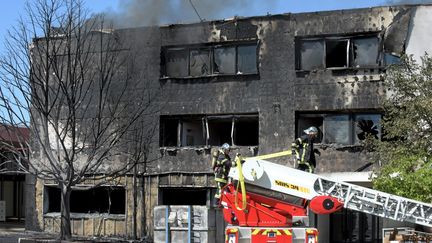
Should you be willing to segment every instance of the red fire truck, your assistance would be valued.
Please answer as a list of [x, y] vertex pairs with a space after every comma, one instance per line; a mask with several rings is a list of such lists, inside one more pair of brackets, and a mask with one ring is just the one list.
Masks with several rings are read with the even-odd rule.
[[263, 157], [243, 158], [236, 156], [237, 167], [231, 169], [229, 176], [234, 183], [230, 183], [224, 188], [221, 202], [224, 218], [228, 225], [226, 229], [225, 243], [239, 243], [246, 242], [255, 243], [282, 242], [286, 243], [297, 242], [314, 243], [318, 242], [318, 229], [308, 226], [308, 208], [316, 214], [329, 214], [345, 208], [396, 220], [409, 222], [432, 227], [432, 205], [344, 182], [336, 181], [314, 174], [301, 171], [264, 160]]

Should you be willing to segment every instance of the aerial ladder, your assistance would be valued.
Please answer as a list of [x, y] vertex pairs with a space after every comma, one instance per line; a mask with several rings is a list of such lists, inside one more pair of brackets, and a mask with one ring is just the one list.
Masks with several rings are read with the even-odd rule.
[[[231, 168], [229, 175], [233, 182], [227, 185], [223, 191], [221, 203], [225, 220], [227, 224], [225, 243], [234, 243], [249, 242], [253, 243], [270, 242], [299, 242], [314, 243], [318, 242], [318, 232], [316, 228], [308, 227], [308, 208], [316, 214], [329, 214], [344, 208], [398, 221], [402, 221], [432, 227], [432, 205], [418, 201], [344, 182], [330, 179], [316, 174], [309, 173], [264, 160], [263, 157], [242, 158], [238, 155], [236, 159], [236, 167]], [[248, 190], [251, 188], [258, 189], [258, 192]], [[279, 198], [273, 196], [280, 194]]]

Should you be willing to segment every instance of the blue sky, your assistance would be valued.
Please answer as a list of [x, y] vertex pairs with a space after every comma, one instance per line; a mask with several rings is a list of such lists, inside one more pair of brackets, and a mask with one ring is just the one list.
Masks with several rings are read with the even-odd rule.
[[[222, 0], [192, 0], [202, 18], [209, 20], [216, 19], [228, 18], [236, 15], [243, 16], [264, 15], [268, 13], [273, 14], [292, 12], [305, 12], [368, 7], [386, 5], [392, 2], [398, 2], [402, 0]], [[149, 11], [149, 5], [151, 9], [155, 4], [159, 8], [160, 14], [164, 14], [168, 20], [163, 18], [160, 21], [167, 23], [190, 22], [198, 22], [199, 20], [189, 3], [189, 0], [84, 0], [86, 6], [90, 11], [95, 13], [106, 12], [113, 14], [120, 18], [131, 9], [137, 12], [146, 9], [148, 13], [152, 13], [157, 16], [159, 12], [152, 9]], [[15, 23], [19, 16], [25, 14], [24, 9], [24, 4], [25, 0], [2, 1], [0, 19], [0, 43], [1, 43], [6, 32]], [[144, 7], [136, 9], [136, 2], [141, 2]], [[170, 9], [161, 11], [166, 5], [171, 5]], [[213, 2], [219, 3], [223, 2], [223, 6], [219, 6]], [[3, 44], [0, 45], [0, 52], [3, 48]], [[175, 8], [181, 4], [183, 8]], [[209, 6], [213, 9], [209, 12]], [[175, 18], [171, 17], [175, 14]], [[411, 2], [407, 0], [404, 2]], [[420, 0], [410, 0], [414, 1]]]
[[[204, 13], [201, 14], [203, 18], [207, 19], [222, 18], [227, 18], [236, 15], [246, 16], [247, 15], [264, 15], [268, 12], [272, 14], [291, 12], [319, 11], [324, 10], [341, 9], [365, 7], [383, 5], [389, 1], [383, 0], [248, 0], [246, 6], [232, 8], [226, 7], [221, 11], [217, 13], [213, 13], [214, 16], [208, 16]], [[15, 0], [11, 1], [7, 0], [6, 1], [2, 1], [0, 13], [0, 36], [4, 36], [6, 32], [16, 21], [20, 14], [24, 14], [23, 9], [25, 0]], [[115, 12], [124, 5], [124, 2], [131, 2], [131, 0], [85, 0], [86, 6], [93, 12], [100, 12], [104, 11]], [[192, 0], [200, 13], [200, 2], [203, 0]], [[166, 0], [172, 3], [179, 1], [183, 1], [189, 4], [189, 0]], [[238, 0], [225, 1], [226, 2], [238, 2]], [[153, 2], [148, 0], [140, 0], [144, 2]], [[213, 0], [216, 2], [219, 0]], [[192, 7], [190, 10], [193, 11]]]

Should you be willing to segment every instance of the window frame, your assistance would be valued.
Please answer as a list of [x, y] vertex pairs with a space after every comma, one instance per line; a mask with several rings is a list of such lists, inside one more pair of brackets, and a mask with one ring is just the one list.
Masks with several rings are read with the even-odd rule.
[[[212, 136], [211, 132], [211, 128], [209, 128], [209, 124], [211, 120], [218, 122], [230, 122], [231, 127], [229, 136], [231, 141], [223, 141], [228, 143], [233, 146], [259, 146], [259, 113], [247, 113], [245, 114], [236, 114], [208, 115], [161, 115], [159, 119], [159, 147], [164, 148], [177, 147], [175, 148], [197, 147], [220, 146], [220, 144], [214, 144], [211, 142]], [[183, 139], [183, 126], [184, 121], [191, 120], [201, 119], [202, 123], [202, 130], [203, 138], [206, 144], [189, 145], [185, 145], [182, 143]], [[242, 122], [247, 119], [252, 120], [257, 122], [257, 132], [256, 144], [244, 145], [237, 145], [236, 142], [238, 141], [236, 137], [237, 135], [236, 124]], [[163, 126], [163, 122], [169, 120], [177, 120], [177, 142], [175, 146], [168, 146], [163, 143], [164, 131], [160, 128]]]
[[[255, 39], [254, 41], [240, 42], [213, 43], [202, 44], [196, 45], [170, 46], [166, 46], [162, 47], [162, 51], [161, 55], [163, 68], [161, 68], [161, 75], [160, 79], [185, 79], [204, 78], [208, 77], [229, 76], [238, 76], [259, 75], [259, 53], [258, 55], [259, 48], [259, 44]], [[234, 47], [235, 53], [234, 73], [230, 73], [222, 74], [215, 71], [215, 50], [218, 48], [231, 48]], [[175, 51], [176, 50], [185, 50], [187, 53], [187, 75], [177, 77], [168, 75], [168, 53]], [[205, 49], [209, 50], [209, 74], [205, 75], [191, 76], [191, 51], [197, 50], [201, 50]], [[238, 47], [246, 47], [248, 46], [255, 47], [255, 72], [245, 73], [239, 73], [239, 68]]]
[[[301, 119], [309, 118], [309, 120], [314, 119], [319, 120], [321, 117], [322, 121], [319, 125], [310, 123], [306, 126], [315, 126], [319, 128], [320, 132], [319, 136], [320, 140], [319, 144], [327, 145], [334, 144], [345, 146], [356, 146], [360, 145], [361, 140], [357, 138], [357, 133], [356, 135], [357, 127], [356, 129], [357, 121], [357, 117], [360, 116], [370, 115], [371, 116], [379, 116], [378, 132], [377, 136], [381, 141], [383, 132], [382, 129], [382, 122], [383, 116], [382, 112], [376, 111], [370, 111], [348, 112], [326, 112], [296, 112], [296, 122], [295, 127], [296, 133], [296, 137], [299, 137], [304, 134], [302, 130], [304, 126], [300, 126]], [[326, 118], [336, 116], [348, 116], [348, 132], [347, 130], [348, 138], [348, 143], [326, 142], [328, 138], [328, 131], [326, 131]]]
[[[383, 52], [381, 43], [380, 32], [373, 32], [369, 33], [346, 35], [339, 35], [317, 36], [303, 36], [295, 37], [295, 67], [296, 71], [303, 71], [326, 70], [333, 70], [356, 69], [361, 69], [380, 68], [384, 64], [383, 57]], [[369, 38], [376, 38], [377, 42], [377, 50], [376, 65], [370, 65], [354, 66], [354, 57], [353, 45], [356, 39], [366, 39]], [[302, 62], [302, 53], [301, 51], [303, 43], [307, 42], [323, 42], [323, 51], [322, 49], [323, 57], [323, 68], [303, 69]], [[347, 67], [329, 67], [327, 61], [327, 46], [328, 42], [333, 41], [344, 41], [345, 39], [347, 42], [347, 50], [345, 51]]]

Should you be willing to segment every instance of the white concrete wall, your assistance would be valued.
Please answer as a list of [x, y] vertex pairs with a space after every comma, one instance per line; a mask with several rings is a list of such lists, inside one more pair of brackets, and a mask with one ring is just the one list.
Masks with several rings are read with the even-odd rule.
[[424, 56], [425, 52], [432, 56], [432, 29], [431, 25], [432, 21], [432, 6], [420, 6], [416, 8], [416, 9], [412, 17], [409, 29], [407, 40], [406, 49], [406, 53], [414, 56], [414, 59], [419, 63], [421, 56]]

